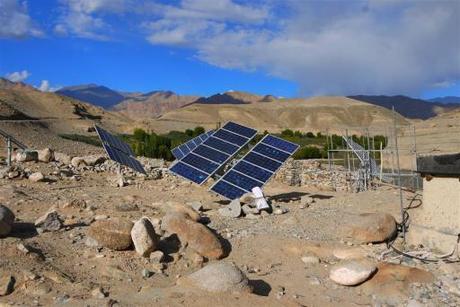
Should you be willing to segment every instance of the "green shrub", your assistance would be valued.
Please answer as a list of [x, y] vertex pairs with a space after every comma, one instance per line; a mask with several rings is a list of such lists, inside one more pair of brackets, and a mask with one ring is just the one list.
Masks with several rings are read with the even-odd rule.
[[313, 146], [304, 146], [300, 148], [299, 148], [295, 154], [293, 155], [294, 159], [318, 159], [323, 157], [322, 151], [317, 147]]

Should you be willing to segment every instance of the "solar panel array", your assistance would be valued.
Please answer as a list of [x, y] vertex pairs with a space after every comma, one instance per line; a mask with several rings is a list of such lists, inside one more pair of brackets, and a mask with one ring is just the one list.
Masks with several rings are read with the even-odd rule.
[[232, 122], [228, 122], [221, 128], [216, 131], [205, 141], [183, 157], [169, 169], [170, 171], [178, 175], [201, 185], [211, 176], [215, 173], [239, 151], [256, 135], [257, 131], [253, 129]]
[[135, 159], [135, 155], [129, 145], [105, 130], [95, 125], [96, 132], [97, 132], [102, 142], [104, 148], [110, 159], [128, 167], [136, 171], [144, 174], [146, 173], [143, 167], [139, 161]]
[[185, 143], [178, 146], [171, 150], [171, 151], [175, 158], [179, 160], [181, 159], [202, 143], [208, 139], [214, 132], [214, 130], [210, 131], [202, 134], [192, 139]]
[[291, 155], [298, 149], [298, 145], [271, 135], [267, 135], [258, 143], [236, 164], [215, 183], [211, 188], [211, 190], [231, 200], [238, 198], [247, 192], [251, 192], [252, 188], [257, 187], [262, 187], [274, 174]]

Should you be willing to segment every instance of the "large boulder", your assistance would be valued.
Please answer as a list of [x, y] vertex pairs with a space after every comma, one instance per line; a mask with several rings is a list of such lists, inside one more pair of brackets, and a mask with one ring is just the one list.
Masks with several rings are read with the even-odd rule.
[[6, 206], [0, 205], [0, 237], [4, 237], [6, 236], [11, 232], [15, 218], [14, 213], [8, 208]]
[[363, 259], [361, 260], [352, 260], [338, 264], [332, 267], [329, 275], [330, 279], [339, 284], [347, 286], [352, 286], [360, 284], [367, 280], [378, 268], [371, 262], [367, 260]]
[[397, 231], [397, 225], [393, 216], [385, 213], [365, 213], [353, 217], [347, 226], [345, 226], [344, 233], [344, 239], [353, 241], [357, 243], [378, 243], [387, 241], [393, 238]]
[[49, 148], [45, 148], [45, 149], [37, 151], [38, 155], [38, 161], [47, 163], [53, 161], [54, 161], [54, 151]]
[[224, 261], [219, 262], [211, 263], [205, 267], [185, 277], [179, 279], [177, 282], [178, 286], [192, 287], [207, 291], [216, 293], [221, 292], [239, 292], [248, 293], [253, 292], [247, 277], [244, 274], [234, 263]]
[[38, 161], [38, 151], [26, 150], [24, 151], [19, 151], [16, 155], [15, 161], [16, 160], [18, 162], [34, 162]]
[[88, 231], [88, 236], [94, 239], [101, 245], [107, 248], [114, 250], [124, 250], [128, 249], [132, 246], [131, 231], [133, 227], [133, 223], [129, 220], [117, 218], [106, 220], [100, 220], [93, 223], [90, 227]]
[[188, 244], [188, 246], [202, 256], [211, 259], [219, 259], [223, 257], [224, 253], [222, 246], [218, 238], [212, 233], [210, 229], [205, 226], [186, 217], [185, 215], [177, 213], [171, 213], [166, 215], [162, 221], [162, 228], [171, 234], [177, 234], [178, 237], [182, 244]]
[[157, 247], [159, 239], [152, 224], [148, 218], [143, 217], [135, 223], [131, 231], [131, 237], [134, 244], [135, 249], [137, 253], [144, 257], [148, 257]]

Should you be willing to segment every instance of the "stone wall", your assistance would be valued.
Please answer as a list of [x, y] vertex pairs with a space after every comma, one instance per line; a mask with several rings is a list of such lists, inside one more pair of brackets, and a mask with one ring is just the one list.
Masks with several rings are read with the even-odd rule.
[[334, 166], [332, 170], [329, 170], [329, 166], [326, 162], [323, 166], [322, 161], [316, 160], [297, 160], [289, 159], [276, 175], [276, 179], [286, 184], [293, 186], [313, 186], [322, 190], [339, 191], [352, 191], [351, 184], [346, 175], [344, 167]]

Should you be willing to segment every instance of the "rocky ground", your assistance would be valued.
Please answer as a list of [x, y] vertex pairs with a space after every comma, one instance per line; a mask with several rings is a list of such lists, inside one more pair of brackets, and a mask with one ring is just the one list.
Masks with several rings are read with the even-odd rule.
[[[204, 187], [197, 186], [168, 174], [163, 161], [143, 159], [148, 175], [143, 177], [127, 171], [122, 179], [116, 172], [117, 165], [98, 156], [76, 158], [41, 150], [36, 156], [20, 156], [12, 169], [0, 164], [0, 245], [0, 306], [18, 305], [117, 306], [233, 306], [394, 306], [460, 306], [460, 264], [443, 261], [430, 262], [399, 255], [384, 242], [391, 240], [398, 249], [424, 252], [423, 247], [405, 246], [396, 233], [399, 220], [399, 192], [393, 188], [381, 187], [363, 193], [351, 193], [343, 189], [334, 189], [339, 179], [330, 185], [320, 169], [305, 168], [315, 173], [301, 178], [300, 185], [288, 185], [285, 179], [277, 177], [263, 189], [272, 209], [267, 211], [257, 211], [250, 195], [230, 205]], [[405, 191], [404, 198], [407, 206], [416, 195]]]

